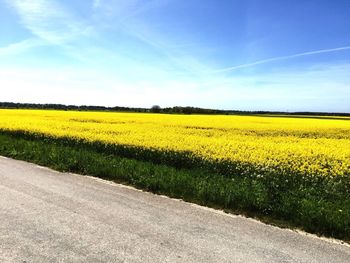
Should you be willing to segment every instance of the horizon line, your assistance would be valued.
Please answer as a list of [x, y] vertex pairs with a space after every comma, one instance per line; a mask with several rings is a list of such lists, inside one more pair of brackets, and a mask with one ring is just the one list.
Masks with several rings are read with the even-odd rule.
[[[100, 111], [105, 111], [109, 109], [118, 108], [124, 108], [132, 110], [140, 109], [145, 110], [149, 110], [155, 106], [159, 106], [161, 110], [169, 108], [191, 108], [204, 110], [219, 111], [223, 114], [228, 112], [257, 113], [278, 113], [290, 115], [297, 114], [304, 114], [308, 115], [313, 116], [312, 114], [329, 114], [333, 115], [340, 114], [339, 116], [343, 115], [350, 116], [350, 112], [326, 111], [321, 111], [299, 110], [294, 111], [284, 110], [266, 110], [262, 109], [258, 110], [229, 109], [217, 108], [210, 108], [195, 106], [189, 106], [191, 105], [183, 106], [178, 105], [168, 106], [162, 107], [158, 105], [154, 105], [149, 107], [125, 106], [120, 106], [116, 105], [112, 106], [103, 105], [81, 104], [80, 105], [76, 104], [52, 103], [28, 102], [1, 101], [0, 102], [0, 110], [4, 110], [8, 109], [19, 110], [23, 109], [24, 110], [65, 110], [64, 108], [68, 110], [75, 110], [66, 108], [72, 107], [77, 108], [105, 108]], [[13, 108], [10, 108], [9, 105], [5, 106], [5, 104], [16, 104], [19, 106], [24, 106], [24, 107]], [[34, 106], [46, 106], [49, 108], [37, 108]], [[55, 106], [63, 106], [63, 108], [55, 108]], [[213, 114], [212, 112], [208, 114]], [[25, 105], [29, 106], [25, 107]]]

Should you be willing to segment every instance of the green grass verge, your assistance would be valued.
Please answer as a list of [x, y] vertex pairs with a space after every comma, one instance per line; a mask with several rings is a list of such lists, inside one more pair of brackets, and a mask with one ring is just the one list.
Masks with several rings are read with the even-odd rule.
[[59, 170], [91, 175], [131, 185], [141, 189], [182, 199], [204, 205], [256, 217], [268, 222], [291, 227], [296, 226], [310, 232], [338, 238], [348, 241], [350, 237], [350, 215], [349, 180], [321, 180], [317, 178], [307, 182], [282, 175], [265, 176], [259, 177], [246, 175], [242, 176], [226, 176], [221, 174], [215, 174], [212, 170], [195, 168], [180, 169], [178, 164], [174, 167], [167, 165], [118, 155], [109, 151], [104, 152], [81, 142], [72, 144], [59, 139], [31, 137], [16, 133], [0, 132], [0, 154], [6, 156], [32, 162]]

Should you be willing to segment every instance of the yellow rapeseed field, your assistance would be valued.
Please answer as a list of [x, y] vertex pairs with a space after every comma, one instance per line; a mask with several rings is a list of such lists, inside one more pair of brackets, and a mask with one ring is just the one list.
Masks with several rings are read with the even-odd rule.
[[0, 110], [0, 129], [10, 131], [23, 131], [42, 134], [54, 137], [67, 137], [92, 142], [97, 141], [105, 143], [139, 147], [164, 151], [189, 152], [195, 157], [211, 161], [231, 161], [248, 164], [264, 169], [277, 167], [302, 174], [322, 176], [340, 176], [349, 175], [350, 165], [350, 118], [319, 118], [280, 116], [235, 116], [213, 115], [173, 115], [130, 113], [85, 112], [40, 110]]

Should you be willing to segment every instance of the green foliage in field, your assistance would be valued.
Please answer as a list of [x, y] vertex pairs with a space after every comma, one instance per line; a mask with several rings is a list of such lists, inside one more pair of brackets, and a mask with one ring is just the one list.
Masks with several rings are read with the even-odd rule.
[[147, 151], [140, 155], [138, 149], [132, 148], [108, 147], [102, 144], [78, 142], [74, 142], [64, 138], [56, 139], [19, 133], [1, 132], [0, 137], [0, 154], [37, 163], [62, 171], [68, 171], [97, 176], [103, 178], [132, 185], [139, 188], [201, 204], [247, 214], [271, 221], [279, 220], [290, 225], [300, 227], [308, 231], [350, 240], [350, 185], [348, 177], [329, 178], [325, 177], [302, 177], [289, 175], [288, 171], [277, 173], [268, 170], [262, 175], [256, 175], [248, 166], [244, 168], [246, 172], [244, 176], [225, 176], [225, 171], [214, 167], [203, 162], [201, 166], [183, 163], [189, 160], [179, 153], [169, 153], [170, 159], [159, 160], [157, 152]]

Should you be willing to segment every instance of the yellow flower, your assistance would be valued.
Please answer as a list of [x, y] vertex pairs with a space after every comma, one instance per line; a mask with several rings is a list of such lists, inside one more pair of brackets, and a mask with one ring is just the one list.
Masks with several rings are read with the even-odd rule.
[[276, 169], [294, 172], [311, 176], [319, 175], [324, 176], [340, 176], [349, 175], [350, 163], [350, 118], [292, 118], [288, 116], [262, 116], [186, 115], [145, 114], [137, 113], [84, 112], [39, 110], [0, 110], [0, 129], [8, 131], [21, 131], [59, 138], [65, 137], [88, 142], [100, 142], [110, 145], [117, 145], [134, 146], [150, 150], [159, 150], [165, 152], [189, 152], [193, 157], [215, 162], [226, 161], [250, 165], [260, 171], [267, 171]]

